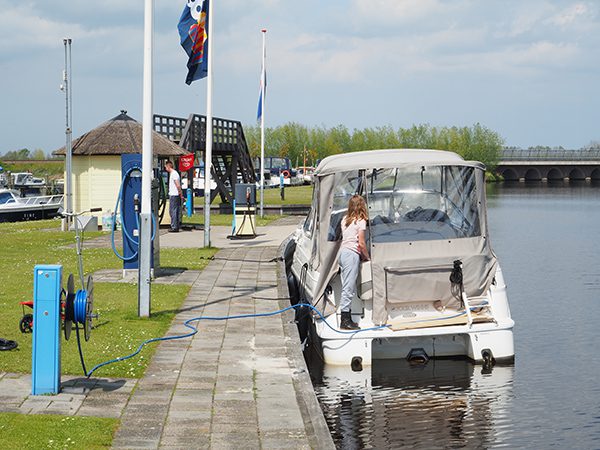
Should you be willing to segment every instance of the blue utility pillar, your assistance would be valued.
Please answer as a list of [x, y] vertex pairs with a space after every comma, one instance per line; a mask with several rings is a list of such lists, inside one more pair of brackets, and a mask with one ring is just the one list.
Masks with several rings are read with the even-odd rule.
[[[125, 259], [123, 266], [124, 271], [139, 269], [139, 236], [142, 190], [142, 154], [123, 154], [121, 158], [123, 186], [121, 192], [122, 197], [120, 198], [122, 210], [121, 219], [123, 238], [123, 255]], [[158, 253], [159, 246], [153, 243], [150, 257], [151, 259], [151, 268], [155, 268], [155, 259], [158, 263], [159, 258]], [[158, 224], [153, 218], [151, 228], [154, 235], [159, 235]], [[153, 216], [157, 217], [157, 211], [152, 210]]]
[[58, 394], [60, 387], [61, 356], [60, 347], [61, 300], [62, 274], [62, 265], [36, 265], [34, 269], [34, 304], [32, 364], [32, 395]]
[[121, 204], [122, 208], [121, 220], [123, 237], [123, 254], [126, 259], [123, 263], [124, 270], [131, 269], [139, 269], [138, 245], [139, 239], [139, 215], [141, 211], [141, 194], [142, 172], [142, 163], [141, 154], [123, 154], [121, 158], [122, 166], [122, 176], [123, 180]]

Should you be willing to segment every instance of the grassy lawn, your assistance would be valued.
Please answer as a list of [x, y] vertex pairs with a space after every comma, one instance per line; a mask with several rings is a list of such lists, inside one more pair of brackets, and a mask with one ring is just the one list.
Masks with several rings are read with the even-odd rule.
[[0, 413], [0, 441], [5, 449], [61, 449], [68, 448], [93, 449], [110, 448], [113, 436], [119, 423], [117, 419], [86, 417], [71, 417], [55, 415], [23, 415], [12, 413]]
[[[311, 204], [313, 188], [312, 185], [303, 185], [301, 186], [285, 187], [285, 200], [282, 201], [280, 197], [280, 188], [270, 188], [264, 190], [264, 201], [265, 205], [309, 205]], [[259, 200], [259, 193], [257, 190], [257, 200]]]
[[[282, 201], [280, 197], [280, 188], [264, 188], [264, 205], [310, 205], [312, 199], [313, 185], [300, 185], [302, 186], [285, 187], [285, 200]], [[195, 199], [195, 205], [203, 204], [203, 197], [199, 197]], [[260, 202], [260, 192], [257, 188], [256, 196], [257, 198], [257, 202]], [[218, 195], [213, 204], [220, 204], [221, 200]]]
[[[210, 220], [211, 226], [231, 226], [232, 224], [233, 214], [211, 214]], [[183, 224], [197, 224], [204, 225], [204, 214], [200, 213], [201, 214], [196, 213], [191, 217], [183, 216], [182, 221]], [[276, 220], [284, 217], [280, 215], [266, 215], [262, 218], [256, 216], [256, 226], [265, 226]], [[161, 252], [161, 259], [162, 257], [162, 250]]]
[[[36, 264], [63, 264], [63, 287], [69, 273], [77, 274], [75, 249], [64, 247], [74, 243], [74, 233], [59, 232], [59, 221], [43, 221], [0, 224], [0, 233], [3, 242], [0, 248], [0, 337], [17, 341], [19, 346], [16, 350], [3, 352], [0, 361], [0, 371], [28, 373], [31, 369], [31, 334], [21, 334], [17, 327], [23, 311], [18, 302], [31, 300], [33, 295], [33, 269]], [[152, 318], [140, 320], [137, 316], [137, 285], [122, 283], [94, 283], [94, 309], [99, 315], [90, 339], [82, 344], [88, 370], [98, 363], [130, 353], [145, 339], [164, 335], [171, 322], [189, 291], [189, 286], [152, 284]], [[185, 251], [174, 249], [163, 249], [161, 253], [162, 266], [201, 269], [207, 265], [217, 249], [197, 249]], [[120, 377], [141, 377], [156, 345], [151, 343], [138, 357], [102, 368], [93, 376]], [[85, 274], [101, 269], [122, 267], [121, 261], [116, 258], [110, 249], [83, 249]], [[62, 374], [82, 374], [74, 331], [69, 342], [62, 341]], [[102, 233], [86, 233], [86, 240]], [[33, 312], [27, 308], [26, 312]]]

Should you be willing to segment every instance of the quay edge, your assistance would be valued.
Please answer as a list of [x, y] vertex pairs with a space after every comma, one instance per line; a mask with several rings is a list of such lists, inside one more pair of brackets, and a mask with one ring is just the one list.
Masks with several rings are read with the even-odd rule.
[[[282, 317], [288, 360], [296, 369], [293, 379], [296, 396], [301, 412], [311, 448], [320, 449], [328, 449], [335, 450], [335, 446], [322, 411], [317, 399], [303, 355], [297, 327], [294, 320], [295, 317], [293, 311], [289, 311]], [[291, 234], [280, 246], [278, 250], [277, 281], [277, 291], [279, 307], [282, 309], [290, 306], [289, 291], [287, 283], [284, 253], [292, 237]]]

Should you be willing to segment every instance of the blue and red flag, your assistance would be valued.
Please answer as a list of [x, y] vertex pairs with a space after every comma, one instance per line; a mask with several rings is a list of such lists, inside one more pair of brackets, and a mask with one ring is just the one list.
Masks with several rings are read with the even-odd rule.
[[209, 17], [208, 13], [209, 7], [209, 0], [187, 0], [178, 25], [181, 45], [186, 52], [189, 58], [187, 65], [188, 72], [185, 83], [189, 85], [194, 81], [201, 79], [207, 76], [208, 72], [208, 59]]

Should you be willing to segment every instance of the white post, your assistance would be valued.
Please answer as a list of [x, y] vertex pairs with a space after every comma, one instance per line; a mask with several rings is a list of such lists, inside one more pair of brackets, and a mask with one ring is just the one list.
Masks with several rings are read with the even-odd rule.
[[153, 27], [154, 0], [145, 0], [144, 27], [144, 50], [143, 73], [143, 109], [142, 160], [142, 182], [139, 248], [138, 317], [150, 317], [151, 283], [151, 244], [152, 226], [151, 188], [153, 152], [152, 143], [153, 119]]
[[71, 46], [72, 40], [69, 38], [64, 38], [63, 41], [65, 48], [65, 66], [63, 76], [63, 87], [66, 97], [66, 127], [65, 131], [66, 137], [66, 159], [65, 166], [66, 178], [65, 182], [66, 194], [66, 209], [67, 215], [63, 223], [63, 229], [67, 232], [72, 221], [73, 205], [72, 170], [72, 135], [71, 96]]
[[266, 79], [265, 75], [266, 71], [265, 62], [266, 64], [266, 29], [262, 29], [262, 57], [261, 90], [261, 150], [260, 173], [260, 218], [264, 217], [264, 150], [265, 138], [264, 134], [265, 114]]
[[204, 195], [205, 199], [204, 208], [204, 247], [210, 247], [210, 229], [211, 179], [212, 155], [213, 133], [212, 96], [212, 70], [213, 52], [214, 24], [214, 16], [213, 12], [214, 6], [214, 1], [209, 4], [208, 21], [208, 34], [207, 85], [206, 127], [205, 166], [205, 178]]

